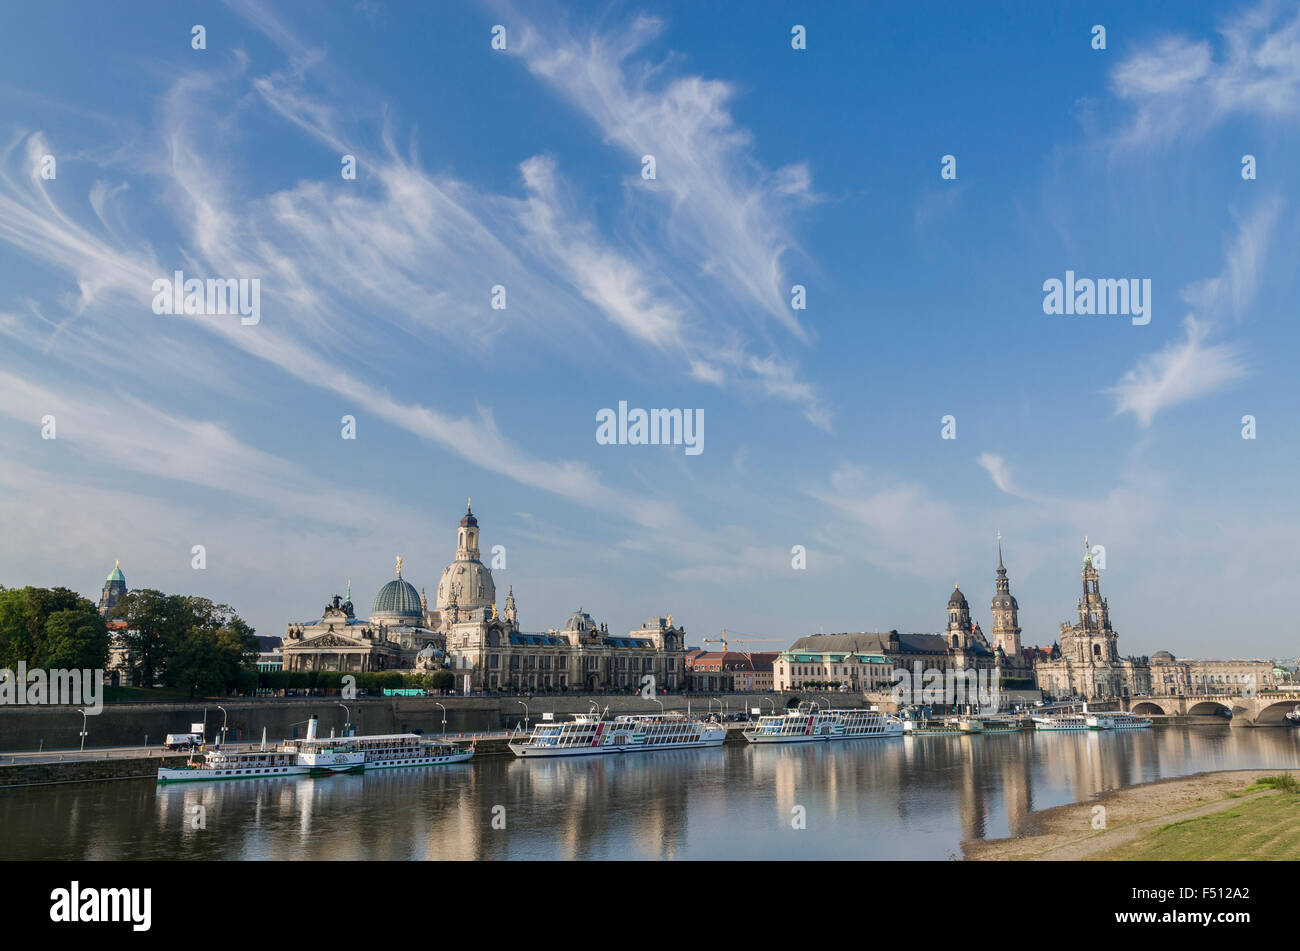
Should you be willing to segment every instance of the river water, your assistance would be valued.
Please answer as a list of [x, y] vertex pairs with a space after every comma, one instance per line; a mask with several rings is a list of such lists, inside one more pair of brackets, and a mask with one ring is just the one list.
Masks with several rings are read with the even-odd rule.
[[389, 860], [458, 859], [943, 859], [960, 855], [961, 840], [1012, 835], [1031, 811], [1089, 798], [1104, 790], [1203, 771], [1242, 768], [1300, 768], [1300, 729], [1230, 728], [1227, 724], [1117, 732], [869, 739], [832, 744], [743, 746], [526, 762], [490, 756], [471, 763], [322, 778], [255, 779], [157, 786], [149, 779], [0, 790], [0, 852], [5, 859], [242, 859]]

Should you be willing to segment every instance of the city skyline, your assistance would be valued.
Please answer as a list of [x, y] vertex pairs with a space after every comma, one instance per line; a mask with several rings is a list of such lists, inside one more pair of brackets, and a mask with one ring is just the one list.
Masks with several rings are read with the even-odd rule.
[[[985, 10], [905, 19], [865, 8], [798, 13], [759, 3], [746, 18], [711, 18], [687, 4], [628, 5], [303, 8], [234, 2], [200, 9], [6, 9], [0, 24], [27, 39], [0, 67], [0, 440], [0, 519], [20, 543], [0, 550], [0, 584], [72, 587], [93, 600], [116, 558], [131, 584], [225, 600], [266, 636], [307, 618], [350, 580], [361, 611], [404, 556], [406, 577], [433, 593], [467, 495], [483, 521], [483, 550], [505, 546], [497, 586], [514, 585], [525, 630], [558, 626], [579, 605], [617, 631], [670, 611], [695, 642], [726, 630], [779, 638], [834, 631], [941, 631], [944, 601], [957, 581], [988, 632], [1000, 530], [1026, 645], [1049, 646], [1074, 611], [1083, 536], [1106, 548], [1103, 582], [1123, 654], [1295, 656], [1297, 628], [1289, 603], [1300, 514], [1290, 483], [1300, 446], [1293, 417], [1297, 225], [1291, 181], [1300, 107], [1300, 14], [1293, 5], [1235, 4], [1207, 10], [1137, 10], [1108, 2], [1018, 11], [991, 33]], [[260, 280], [258, 320], [156, 313], [155, 281]], [[1045, 281], [1150, 280], [1146, 318], [1047, 314]], [[622, 406], [678, 409], [703, 423], [702, 450], [599, 439], [600, 414]], [[1093, 49], [1093, 24], [1107, 25], [1107, 48]], [[793, 25], [806, 27], [806, 49], [791, 47]]]

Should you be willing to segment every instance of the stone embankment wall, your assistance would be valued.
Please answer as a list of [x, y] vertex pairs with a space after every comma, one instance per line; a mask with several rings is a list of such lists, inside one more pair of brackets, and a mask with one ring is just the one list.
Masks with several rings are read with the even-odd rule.
[[57, 783], [84, 782], [144, 778], [156, 779], [159, 766], [176, 767], [184, 766], [187, 758], [183, 756], [156, 756], [124, 759], [87, 760], [13, 765], [0, 765], [0, 789], [14, 786], [45, 785]]
[[[165, 734], [188, 732], [191, 722], [207, 722], [207, 738], [216, 737], [225, 721], [230, 742], [260, 741], [264, 728], [269, 742], [305, 735], [306, 721], [313, 714], [319, 718], [321, 735], [328, 736], [331, 729], [340, 732], [349, 718], [361, 734], [406, 732], [418, 729], [432, 736], [443, 731], [444, 706], [448, 734], [515, 728], [524, 719], [526, 702], [530, 726], [546, 711], [558, 717], [588, 711], [593, 701], [613, 714], [659, 712], [659, 703], [636, 696], [560, 696], [525, 697], [367, 698], [348, 701], [346, 713], [337, 697], [238, 699], [222, 702], [226, 715], [213, 703], [158, 702], [105, 704], [102, 714], [87, 719], [86, 749], [122, 746], [160, 746]], [[82, 716], [73, 707], [7, 707], [0, 709], [0, 752], [76, 749], [81, 743]], [[760, 707], [764, 713], [783, 709], [791, 695], [772, 694], [750, 695], [739, 694], [716, 697], [659, 695], [665, 710], [704, 714], [722, 709], [734, 714]], [[843, 695], [833, 698], [837, 707], [859, 707], [866, 704], [861, 696]]]

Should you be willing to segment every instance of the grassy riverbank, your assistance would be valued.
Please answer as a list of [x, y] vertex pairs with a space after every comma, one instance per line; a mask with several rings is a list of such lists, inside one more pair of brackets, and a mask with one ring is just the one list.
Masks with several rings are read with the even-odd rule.
[[1018, 837], [998, 840], [971, 840], [963, 843], [964, 858], [971, 860], [1300, 860], [1300, 770], [1242, 770], [1206, 773], [1115, 790], [1091, 800], [1034, 813]]

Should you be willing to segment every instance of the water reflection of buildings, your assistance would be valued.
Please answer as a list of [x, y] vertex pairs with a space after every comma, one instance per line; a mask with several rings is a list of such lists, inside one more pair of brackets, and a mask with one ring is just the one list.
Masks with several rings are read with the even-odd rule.
[[[1206, 770], [1294, 767], [1300, 752], [1300, 730], [1244, 729], [1227, 725], [1112, 733], [932, 737], [805, 745], [660, 752], [625, 756], [527, 762], [488, 756], [469, 764], [325, 778], [274, 778], [156, 786], [149, 780], [7, 790], [0, 800], [6, 858], [70, 860], [392, 859], [821, 858], [944, 858], [962, 838], [999, 837], [1020, 832], [1032, 810], [1083, 800], [1109, 789]], [[795, 805], [807, 810], [807, 831], [790, 828]], [[505, 807], [506, 827], [493, 828], [493, 806]], [[194, 806], [205, 807], [205, 828], [194, 829]]]

